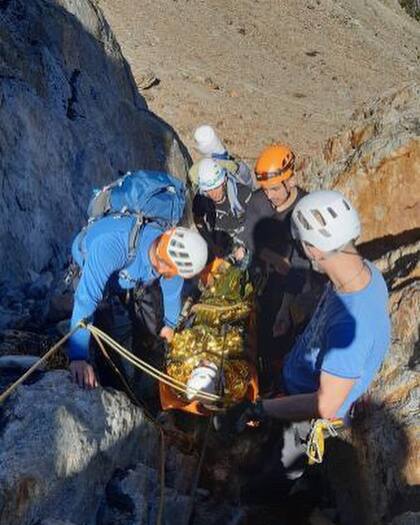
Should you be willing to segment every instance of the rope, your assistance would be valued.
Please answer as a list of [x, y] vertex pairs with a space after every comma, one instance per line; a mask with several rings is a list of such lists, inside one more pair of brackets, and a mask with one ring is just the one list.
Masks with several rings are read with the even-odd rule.
[[[193, 485], [190, 493], [191, 501], [187, 515], [187, 525], [192, 525], [193, 520], [196, 496], [197, 489], [201, 474], [202, 467], [208, 444], [211, 428], [214, 422], [214, 415], [212, 414], [208, 420], [200, 456]], [[223, 380], [224, 358], [227, 331], [226, 330], [226, 326], [223, 326], [223, 343], [221, 356], [220, 373], [218, 380], [217, 390], [219, 391], [222, 398], [223, 392]]]
[[311, 426], [306, 445], [306, 454], [308, 457], [308, 464], [312, 465], [316, 463], [322, 463], [325, 449], [325, 433], [327, 433], [329, 437], [336, 437], [338, 434], [337, 429], [341, 428], [344, 424], [341, 419], [331, 421], [326, 419], [319, 419], [315, 420], [312, 420]]
[[[110, 346], [114, 350], [136, 367], [158, 380], [176, 390], [185, 393], [189, 392], [185, 384], [160, 371], [130, 352], [106, 334], [96, 327], [90, 324], [84, 326], [93, 334], [95, 334]], [[197, 396], [208, 401], [220, 401], [222, 397], [212, 394], [202, 391], [197, 391]]]
[[0, 395], [0, 404], [4, 402], [20, 384], [21, 384], [37, 369], [46, 361], [83, 325], [80, 323], [75, 327], [67, 334], [63, 337], [45, 354], [33, 365], [19, 378]]

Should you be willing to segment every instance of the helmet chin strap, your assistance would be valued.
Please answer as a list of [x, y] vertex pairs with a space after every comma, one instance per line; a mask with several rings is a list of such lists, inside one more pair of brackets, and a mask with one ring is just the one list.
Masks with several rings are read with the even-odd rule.
[[285, 190], [286, 194], [286, 200], [288, 200], [290, 198], [291, 194], [291, 189], [290, 191], [286, 184], [286, 181], [282, 181], [282, 184]]

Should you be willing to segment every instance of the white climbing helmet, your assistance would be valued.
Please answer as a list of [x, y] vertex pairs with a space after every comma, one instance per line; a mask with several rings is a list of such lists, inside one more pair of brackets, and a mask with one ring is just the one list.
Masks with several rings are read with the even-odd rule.
[[296, 205], [292, 214], [292, 234], [295, 239], [306, 242], [325, 252], [338, 250], [359, 236], [361, 232], [360, 220], [357, 212], [344, 195], [336, 191], [321, 190], [313, 192], [302, 198]]
[[203, 237], [196, 231], [182, 227], [176, 227], [164, 233], [160, 238], [156, 248], [156, 254], [170, 266], [174, 269], [174, 274], [177, 274], [186, 279], [193, 277], [201, 272], [204, 268], [206, 264], [208, 256], [208, 251], [207, 244]]
[[201, 193], [214, 189], [220, 186], [225, 182], [226, 178], [226, 171], [217, 161], [210, 159], [205, 158], [200, 161], [198, 165], [198, 181], [199, 189]]
[[224, 154], [226, 151], [226, 149], [222, 143], [214, 130], [211, 126], [207, 125], [203, 125], [196, 128], [194, 133], [194, 137], [196, 144], [196, 148], [205, 156], [209, 157], [213, 154]]
[[187, 389], [186, 395], [189, 400], [196, 398], [198, 390], [211, 394], [216, 394], [216, 387], [218, 372], [217, 366], [213, 363], [206, 363], [199, 366], [192, 371], [186, 385]]

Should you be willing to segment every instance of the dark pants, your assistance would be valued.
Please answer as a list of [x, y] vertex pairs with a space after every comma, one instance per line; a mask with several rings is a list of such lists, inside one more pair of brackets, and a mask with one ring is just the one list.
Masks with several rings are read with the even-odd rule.
[[[163, 305], [160, 285], [156, 282], [146, 288], [140, 287], [130, 290], [128, 294], [112, 295], [100, 305], [95, 314], [94, 324], [107, 333], [128, 350], [161, 371], [164, 364], [165, 347], [163, 340], [158, 336], [163, 325]], [[108, 347], [106, 347], [108, 354], [129, 385], [131, 390], [140, 401], [155, 404], [159, 397], [157, 381], [135, 367], [116, 352]], [[92, 348], [99, 381], [102, 386], [110, 386], [124, 391], [124, 386], [95, 342], [92, 342]]]
[[254, 459], [254, 466], [247, 474], [248, 482], [243, 486], [242, 495], [244, 500], [250, 503], [255, 503], [261, 501], [278, 501], [287, 495], [297, 480], [301, 479], [307, 464], [307, 457], [305, 453], [305, 441], [310, 429], [310, 422], [306, 421], [294, 423], [287, 423], [273, 420], [268, 428], [261, 427], [261, 442], [250, 432], [249, 436], [260, 446], [258, 454]]
[[276, 273], [270, 273], [266, 281], [262, 287], [256, 297], [257, 333], [258, 363], [260, 386], [262, 392], [268, 392], [272, 390], [278, 376], [278, 371], [281, 366], [285, 354], [289, 351], [293, 343], [294, 335], [291, 330], [283, 336], [277, 337], [273, 337], [273, 328], [277, 314], [281, 307], [283, 300], [284, 278]]

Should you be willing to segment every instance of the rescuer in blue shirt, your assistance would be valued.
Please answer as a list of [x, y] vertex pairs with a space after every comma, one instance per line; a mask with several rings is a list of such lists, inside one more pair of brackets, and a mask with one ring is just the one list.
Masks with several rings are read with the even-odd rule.
[[317, 191], [303, 197], [296, 205], [292, 214], [292, 235], [300, 243], [314, 270], [325, 274], [329, 280], [315, 312], [305, 329], [285, 358], [279, 383], [279, 389], [284, 395], [276, 398], [261, 400], [254, 404], [248, 402], [232, 409], [220, 419], [219, 425], [239, 431], [244, 429], [247, 421], [264, 419], [270, 417], [290, 422], [303, 422], [284, 426], [284, 443], [281, 462], [288, 479], [297, 478], [302, 472], [292, 470], [292, 465], [303, 452], [303, 442], [295, 437], [295, 431], [303, 428], [313, 418], [332, 420], [336, 418], [347, 419], [350, 407], [368, 388], [378, 371], [389, 348], [391, 327], [388, 309], [388, 291], [383, 277], [373, 264], [363, 259], [353, 243], [360, 235], [361, 228], [358, 214], [344, 195], [335, 191]]
[[[83, 233], [79, 233], [72, 245], [72, 256], [81, 269], [81, 276], [75, 292], [75, 300], [71, 322], [71, 328], [75, 327], [80, 320], [91, 317], [104, 297], [106, 289], [110, 294], [132, 289], [138, 286], [148, 287], [158, 281], [163, 301], [163, 320], [158, 320], [158, 325], [163, 327], [156, 334], [170, 342], [180, 313], [183, 281], [196, 275], [203, 269], [207, 259], [207, 245], [203, 238], [195, 231], [179, 227], [164, 232], [156, 223], [146, 223], [140, 230], [134, 256], [130, 255], [130, 235], [136, 217], [131, 216], [109, 216], [96, 221]], [[90, 332], [80, 328], [69, 340], [70, 369], [74, 380], [82, 387], [92, 388], [98, 385], [93, 367], [88, 363]]]

